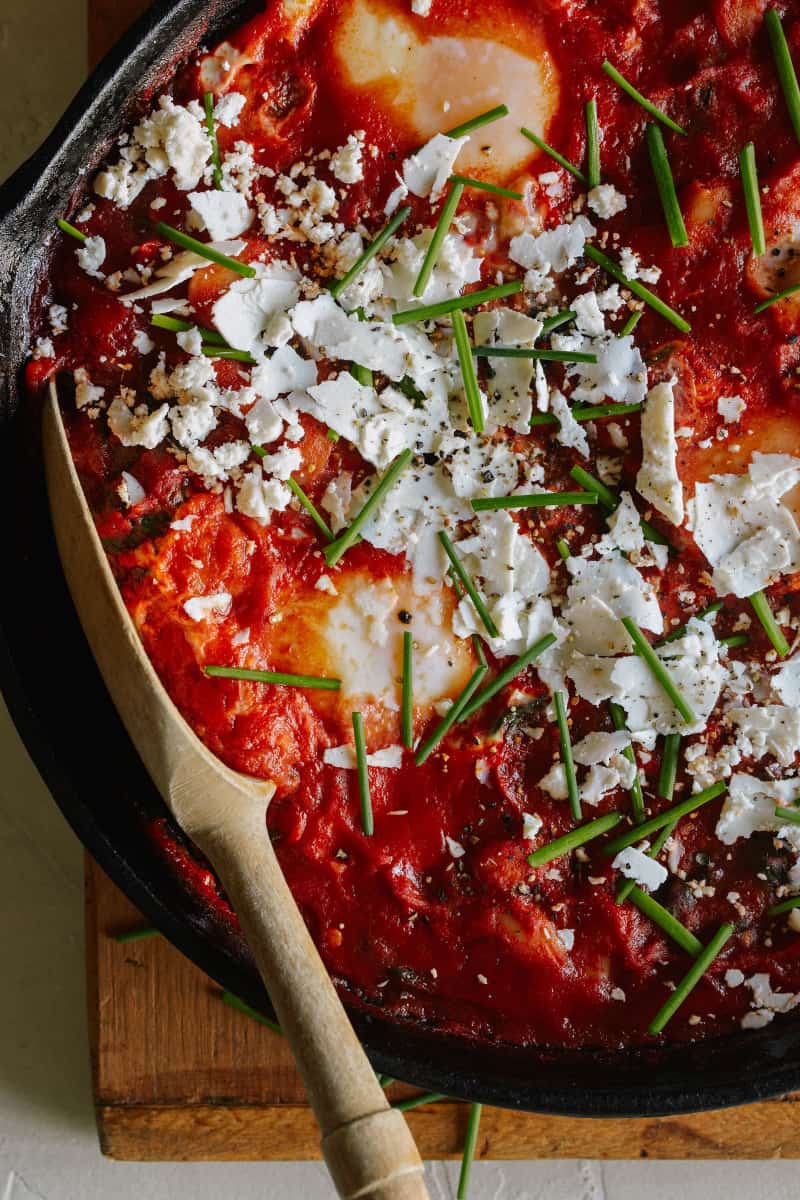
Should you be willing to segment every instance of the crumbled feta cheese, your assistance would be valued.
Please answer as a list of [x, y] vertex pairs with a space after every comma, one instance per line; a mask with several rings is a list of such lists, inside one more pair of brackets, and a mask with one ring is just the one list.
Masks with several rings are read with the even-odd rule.
[[556, 929], [556, 935], [564, 948], [568, 952], [574, 948], [575, 935], [575, 931], [571, 929]]
[[87, 238], [84, 244], [77, 249], [76, 254], [80, 266], [86, 273], [101, 280], [103, 276], [99, 269], [106, 260], [106, 242], [101, 236]]
[[536, 814], [532, 814], [525, 812], [523, 814], [523, 822], [522, 837], [526, 840], [535, 840], [543, 826], [543, 820]]
[[[521, 434], [529, 433], [532, 408], [530, 389], [534, 371], [534, 363], [532, 359], [501, 357], [487, 359], [491, 377], [486, 385], [490, 404], [487, 432], [493, 432], [497, 427], [507, 426]], [[473, 332], [475, 343], [485, 345], [499, 345], [532, 349], [543, 328], [541, 322], [508, 308], [500, 307], [477, 314], [474, 319]]]
[[718, 839], [725, 845], [731, 845], [740, 838], [749, 838], [754, 832], [774, 832], [787, 841], [796, 850], [800, 851], [800, 826], [788, 824], [775, 815], [775, 808], [793, 806], [798, 793], [798, 782], [794, 779], [763, 781], [745, 773], [734, 773], [731, 778], [727, 793], [715, 831]]
[[636, 484], [638, 492], [673, 524], [680, 525], [684, 518], [683, 488], [677, 470], [677, 444], [675, 436], [674, 386], [671, 382], [657, 385], [648, 392], [641, 418], [641, 428], [643, 448], [643, 463], [637, 475]]
[[589, 191], [587, 199], [590, 208], [602, 219], [610, 219], [627, 208], [627, 198], [612, 185], [607, 183], [598, 185]]
[[784, 704], [796, 707], [800, 706], [800, 655], [796, 655], [785, 661], [771, 676], [771, 686], [775, 694]]
[[249, 228], [254, 218], [254, 214], [245, 198], [237, 192], [226, 192], [215, 190], [190, 193], [188, 198], [192, 205], [192, 210], [199, 217], [202, 227], [206, 229], [213, 241], [237, 238]]
[[737, 748], [742, 757], [760, 759], [768, 754], [773, 755], [782, 766], [791, 766], [800, 750], [800, 709], [783, 705], [772, 705], [728, 709], [725, 718], [737, 728]]
[[540, 291], [549, 286], [549, 277], [554, 273], [561, 273], [572, 267], [583, 254], [586, 240], [597, 231], [587, 218], [579, 216], [570, 224], [563, 224], [539, 234], [525, 232], [511, 239], [509, 254], [511, 260], [533, 274], [534, 278], [529, 282], [526, 278], [526, 289], [532, 291]]
[[226, 616], [230, 612], [232, 605], [232, 596], [226, 592], [220, 592], [212, 595], [193, 597], [184, 602], [183, 608], [192, 621], [198, 622], [206, 620], [215, 615]]
[[464, 847], [457, 841], [448, 836], [445, 838], [448, 850], [451, 856], [455, 859], [463, 857], [466, 852]]
[[403, 182], [408, 191], [419, 197], [429, 197], [434, 201], [444, 188], [449, 177], [452, 173], [454, 164], [463, 146], [470, 140], [468, 136], [455, 138], [439, 133], [405, 161], [403, 167]]
[[628, 879], [634, 880], [637, 885], [649, 892], [657, 891], [668, 877], [668, 870], [655, 859], [635, 847], [631, 846], [624, 849], [617, 854], [612, 863], [612, 867], [620, 871]]
[[234, 92], [228, 92], [217, 101], [214, 107], [214, 120], [216, 124], [227, 128], [231, 128], [238, 124], [247, 100], [245, 94]]
[[129, 507], [134, 506], [142, 502], [146, 498], [146, 493], [144, 489], [136, 478], [128, 472], [124, 471], [121, 474], [121, 480], [118, 486], [117, 491], [123, 504]]
[[[327, 765], [333, 766], [340, 769], [355, 770], [357, 766], [356, 754], [353, 746], [347, 744], [340, 746], [326, 749], [323, 753], [323, 762]], [[367, 755], [367, 766], [389, 769], [398, 769], [402, 766], [403, 750], [402, 746], [394, 745], [376, 751]]]
[[279, 315], [285, 313], [295, 305], [299, 297], [299, 277], [296, 271], [280, 263], [275, 263], [265, 267], [257, 264], [257, 277], [236, 280], [214, 306], [213, 313], [215, 326], [228, 344], [236, 349], [256, 354], [262, 349], [262, 339], [270, 324]]
[[105, 388], [94, 386], [86, 369], [81, 367], [76, 370], [73, 375], [75, 387], [75, 399], [76, 407], [80, 410], [88, 409], [98, 404], [105, 395]]
[[717, 411], [726, 423], [734, 423], [739, 421], [745, 410], [746, 404], [742, 397], [741, 396], [719, 397], [717, 401]]
[[335, 178], [348, 185], [358, 182], [364, 178], [364, 173], [362, 160], [363, 146], [363, 137], [351, 134], [344, 145], [340, 147], [333, 155], [331, 159], [331, 169]]
[[262, 526], [269, 525], [273, 511], [283, 512], [288, 506], [293, 494], [285, 484], [273, 479], [266, 480], [259, 465], [250, 471], [240, 485], [236, 497], [236, 507], [239, 512], [254, 519]]
[[151, 413], [146, 404], [141, 404], [131, 407], [136, 395], [126, 396], [127, 388], [114, 398], [108, 410], [108, 422], [110, 430], [124, 446], [141, 446], [146, 449], [153, 449], [163, 441], [168, 432], [167, 418], [170, 407], [165, 403]]

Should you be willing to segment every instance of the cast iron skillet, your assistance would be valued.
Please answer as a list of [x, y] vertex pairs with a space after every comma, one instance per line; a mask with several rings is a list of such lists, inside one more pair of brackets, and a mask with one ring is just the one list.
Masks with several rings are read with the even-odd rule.
[[[79, 626], [59, 568], [47, 509], [40, 457], [37, 406], [25, 399], [19, 378], [30, 334], [30, 312], [39, 302], [54, 224], [120, 131], [168, 78], [178, 60], [261, 5], [240, 0], [159, 0], [93, 74], [44, 146], [0, 191], [0, 494], [7, 573], [0, 590], [0, 684], [26, 746], [68, 821], [86, 846], [137, 907], [211, 978], [265, 1011], [270, 1008], [244, 944], [188, 890], [168, 861], [155, 852], [147, 834], [148, 821], [165, 811], [111, 704]], [[687, 1045], [609, 1054], [592, 1051], [524, 1050], [499, 1045], [479, 1046], [417, 1024], [400, 1025], [356, 1011], [352, 1019], [377, 1070], [433, 1091], [513, 1108], [587, 1116], [656, 1115], [745, 1103], [800, 1088], [800, 1023], [780, 1020], [760, 1031]]]

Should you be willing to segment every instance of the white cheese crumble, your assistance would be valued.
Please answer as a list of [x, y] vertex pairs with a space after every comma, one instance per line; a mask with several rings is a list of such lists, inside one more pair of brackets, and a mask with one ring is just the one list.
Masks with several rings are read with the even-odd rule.
[[741, 396], [736, 395], [728, 397], [722, 396], [717, 399], [717, 411], [726, 423], [735, 423], [740, 420], [746, 408], [746, 404]]
[[364, 134], [350, 134], [345, 143], [331, 156], [331, 169], [334, 176], [339, 181], [348, 185], [358, 182], [364, 178], [363, 164], [362, 159]]
[[254, 214], [245, 198], [237, 192], [226, 192], [215, 190], [190, 193], [188, 197], [192, 205], [192, 209], [199, 219], [200, 228], [206, 229], [213, 241], [237, 238], [249, 228], [254, 218]]
[[649, 892], [657, 891], [668, 877], [668, 870], [655, 859], [635, 847], [631, 846], [619, 852], [612, 862], [612, 867], [620, 871], [628, 879], [632, 879], [640, 887]]
[[463, 146], [470, 140], [468, 136], [455, 139], [439, 132], [415, 154], [406, 159], [403, 166], [403, 182], [408, 191], [419, 197], [435, 200], [444, 188], [449, 177], [452, 173], [455, 162]]
[[526, 812], [522, 813], [523, 821], [522, 837], [526, 840], [535, 840], [539, 833], [543, 827], [543, 820], [536, 814], [532, 814]]
[[[393, 745], [378, 750], [368, 754], [366, 759], [368, 766], [389, 769], [398, 769], [402, 766], [403, 752], [403, 746]], [[353, 746], [346, 744], [340, 746], [326, 749], [323, 753], [323, 763], [341, 769], [354, 770], [358, 767], [355, 750]]]
[[185, 601], [183, 605], [184, 610], [192, 621], [197, 622], [207, 620], [215, 615], [226, 616], [230, 612], [232, 604], [232, 596], [225, 591], [210, 595], [193, 597]]
[[587, 199], [589, 207], [602, 219], [609, 219], [617, 215], [627, 208], [627, 197], [621, 193], [611, 184], [606, 183], [598, 185], [589, 191]]
[[675, 525], [680, 525], [684, 518], [683, 488], [677, 470], [677, 445], [675, 430], [674, 383], [660, 383], [648, 392], [641, 418], [641, 429], [643, 448], [643, 461], [636, 480], [637, 491], [661, 514]]

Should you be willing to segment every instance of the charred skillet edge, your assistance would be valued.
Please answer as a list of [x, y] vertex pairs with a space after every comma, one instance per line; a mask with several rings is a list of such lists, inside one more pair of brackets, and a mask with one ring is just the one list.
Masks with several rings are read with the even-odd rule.
[[[800, 1088], [800, 1024], [779, 1023], [746, 1035], [651, 1050], [618, 1052], [525, 1050], [471, 1043], [468, 1039], [441, 1035], [416, 1023], [399, 1024], [351, 1009], [352, 1018], [376, 1069], [434, 1091], [516, 1109], [579, 1116], [653, 1116], [743, 1104]], [[19, 403], [19, 376], [30, 334], [28, 314], [38, 278], [45, 265], [52, 227], [140, 102], [168, 79], [175, 62], [193, 49], [209, 29], [220, 30], [259, 5], [238, 0], [158, 0], [101, 64], [43, 146], [0, 190], [0, 449], [4, 462], [12, 460], [18, 435], [13, 418]], [[15, 628], [10, 620], [0, 632], [0, 685], [26, 746], [68, 821], [84, 844], [137, 907], [210, 977], [263, 1011], [270, 1011], [256, 974], [228, 945], [210, 937], [201, 914], [168, 878], [153, 853], [132, 848], [99, 818], [83, 771], [68, 768], [56, 752], [40, 698], [42, 680], [15, 651]], [[94, 689], [98, 689], [96, 668], [78, 627], [66, 621], [64, 633]], [[14, 512], [14, 498], [3, 471], [0, 475], [4, 512]], [[116, 731], [120, 752], [132, 753], [121, 725]]]

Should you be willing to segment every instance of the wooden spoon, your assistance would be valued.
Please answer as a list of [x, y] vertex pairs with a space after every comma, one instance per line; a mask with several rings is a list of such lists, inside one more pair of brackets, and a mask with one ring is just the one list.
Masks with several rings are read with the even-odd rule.
[[112, 699], [146, 767], [179, 825], [212, 863], [235, 910], [301, 1074], [322, 1133], [322, 1151], [340, 1197], [351, 1200], [427, 1200], [424, 1167], [402, 1113], [392, 1109], [356, 1037], [280, 869], [266, 827], [266, 810], [275, 785], [230, 771], [202, 744], [172, 703], [150, 663], [116, 586], [77, 475], [61, 418], [55, 386], [51, 385], [43, 422], [44, 459], [51, 512], [62, 565], [85, 632]]

